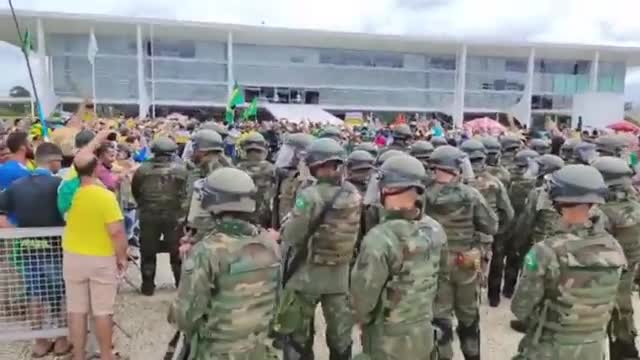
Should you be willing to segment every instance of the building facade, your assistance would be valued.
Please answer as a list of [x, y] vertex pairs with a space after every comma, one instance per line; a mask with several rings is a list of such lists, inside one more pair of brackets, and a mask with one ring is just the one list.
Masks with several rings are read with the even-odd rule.
[[[588, 92], [623, 93], [627, 67], [640, 65], [640, 49], [556, 44], [496, 44], [409, 37], [331, 32], [100, 16], [25, 12], [18, 14], [23, 26], [37, 32], [37, 52], [55, 94], [63, 102], [78, 102], [94, 96], [98, 103], [116, 104], [201, 106], [222, 107], [235, 83], [243, 88], [248, 99], [258, 96], [267, 101], [282, 103], [316, 104], [330, 111], [375, 111], [444, 112], [460, 123], [467, 113], [510, 113], [527, 124], [534, 114], [571, 114], [573, 95]], [[4, 13], [0, 25], [0, 40], [16, 43], [9, 14]], [[98, 49], [93, 66], [88, 57], [89, 38], [94, 33]]]

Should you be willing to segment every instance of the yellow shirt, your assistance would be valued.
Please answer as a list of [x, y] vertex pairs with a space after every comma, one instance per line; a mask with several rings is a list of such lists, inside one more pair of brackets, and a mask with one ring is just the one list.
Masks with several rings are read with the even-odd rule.
[[67, 224], [65, 228], [62, 247], [68, 253], [93, 256], [111, 256], [115, 254], [111, 237], [107, 229], [108, 224], [123, 220], [123, 216], [116, 198], [112, 192], [98, 185], [81, 186], [74, 195], [72, 206], [67, 214]]

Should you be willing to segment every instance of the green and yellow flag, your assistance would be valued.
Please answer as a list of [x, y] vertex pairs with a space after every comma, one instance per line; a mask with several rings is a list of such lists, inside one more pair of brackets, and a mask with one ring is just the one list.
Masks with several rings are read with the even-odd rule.
[[232, 92], [227, 105], [226, 109], [225, 118], [225, 122], [228, 124], [233, 124], [235, 121], [235, 110], [238, 105], [242, 105], [245, 101], [243, 92], [236, 83]]
[[252, 117], [257, 117], [258, 108], [257, 103], [257, 97], [254, 97], [249, 106], [244, 110], [243, 115], [243, 120], [248, 120]]
[[27, 53], [31, 51], [33, 51], [33, 42], [31, 32], [27, 29], [22, 40], [23, 42], [22, 47], [24, 52]]

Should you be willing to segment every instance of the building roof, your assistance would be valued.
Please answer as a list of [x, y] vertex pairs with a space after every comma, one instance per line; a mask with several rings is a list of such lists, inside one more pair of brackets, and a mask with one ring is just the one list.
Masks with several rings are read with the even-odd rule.
[[[226, 41], [228, 32], [232, 32], [234, 43], [239, 43], [307, 47], [338, 48], [403, 52], [408, 53], [443, 54], [455, 54], [463, 43], [468, 44], [468, 55], [480, 55], [526, 57], [532, 47], [536, 48], [536, 57], [542, 57], [558, 59], [592, 59], [595, 50], [600, 51], [600, 59], [604, 61], [625, 61], [628, 66], [640, 66], [640, 47], [511, 41], [490, 41], [486, 40], [438, 37], [342, 32], [275, 27], [160, 19], [155, 18], [31, 11], [18, 10], [17, 14], [22, 27], [36, 28], [36, 20], [41, 18], [47, 33], [69, 33], [88, 34], [92, 27], [98, 33], [130, 35], [135, 38], [137, 24], [143, 25], [143, 32], [147, 37], [153, 25], [154, 37], [185, 39]], [[8, 10], [1, 10], [0, 15], [0, 39], [17, 45], [17, 38], [11, 14]]]

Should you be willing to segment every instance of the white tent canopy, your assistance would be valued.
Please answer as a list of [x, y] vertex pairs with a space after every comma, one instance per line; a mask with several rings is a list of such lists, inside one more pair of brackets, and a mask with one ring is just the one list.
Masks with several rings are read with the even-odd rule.
[[299, 123], [304, 122], [337, 125], [343, 124], [341, 120], [323, 109], [319, 106], [315, 105], [285, 104], [272, 104], [270, 103], [262, 105], [273, 115], [273, 117], [279, 121], [287, 121], [295, 123]]

